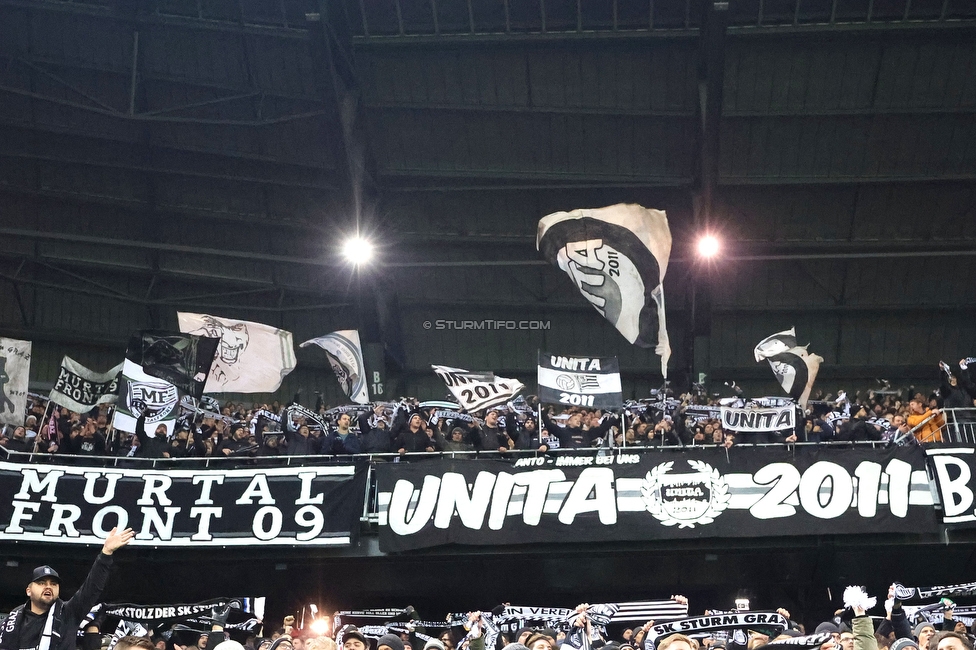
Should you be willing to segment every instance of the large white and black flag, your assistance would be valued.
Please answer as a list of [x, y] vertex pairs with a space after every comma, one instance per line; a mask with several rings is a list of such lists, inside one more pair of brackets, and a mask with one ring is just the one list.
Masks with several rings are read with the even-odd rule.
[[784, 391], [793, 397], [801, 407], [805, 407], [823, 359], [819, 355], [808, 353], [807, 346], [798, 346], [794, 327], [765, 338], [754, 349], [756, 362], [767, 360], [773, 372]]
[[6, 338], [0, 338], [0, 423], [19, 426], [24, 424], [32, 347], [32, 342]]
[[547, 260], [569, 275], [581, 293], [630, 343], [643, 347], [654, 347], [661, 360], [662, 375], [667, 378], [667, 365], [671, 350], [666, 326], [663, 281], [667, 269], [672, 241], [665, 212], [631, 204], [619, 204], [608, 207], [552, 213], [539, 221], [537, 236], [537, 248]]
[[581, 406], [604, 409], [611, 408], [619, 408], [623, 403], [618, 361], [616, 357], [571, 357], [554, 355], [539, 351], [538, 367], [539, 398], [542, 403]]
[[313, 344], [317, 345], [323, 349], [345, 395], [358, 404], [366, 404], [369, 400], [367, 389], [367, 379], [360, 337], [357, 330], [341, 330], [303, 342], [299, 346], [304, 348]]
[[76, 413], [86, 413], [99, 404], [115, 402], [117, 398], [118, 376], [124, 364], [120, 364], [104, 373], [96, 373], [66, 355], [62, 361], [58, 378], [49, 395], [49, 400]]
[[495, 376], [493, 372], [472, 371], [448, 366], [432, 365], [434, 372], [442, 379], [457, 401], [461, 408], [471, 412], [502, 405], [513, 399], [525, 386], [517, 380]]
[[[150, 436], [160, 424], [165, 427], [167, 436], [172, 436], [176, 420], [180, 414], [180, 393], [177, 386], [159, 377], [147, 373], [143, 365], [141, 344], [136, 346], [134, 336], [127, 350], [118, 382], [118, 395], [117, 404], [112, 423], [114, 428], [129, 433], [135, 433], [137, 421], [141, 412], [146, 414], [146, 431]], [[135, 408], [140, 401], [144, 407], [144, 411]]]
[[296, 361], [291, 333], [268, 325], [201, 314], [177, 312], [180, 332], [221, 339], [204, 391], [208, 393], [233, 392], [248, 393], [276, 391], [280, 386], [282, 379], [296, 367]]

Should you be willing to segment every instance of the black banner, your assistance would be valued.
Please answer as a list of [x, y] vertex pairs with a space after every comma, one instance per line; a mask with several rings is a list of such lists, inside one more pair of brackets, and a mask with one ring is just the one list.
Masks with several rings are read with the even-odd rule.
[[381, 550], [389, 553], [453, 543], [477, 545], [570, 542], [622, 541], [681, 538], [936, 531], [937, 523], [925, 471], [923, 450], [911, 447], [889, 449], [787, 448], [680, 449], [656, 454], [576, 455], [539, 456], [511, 461], [439, 459], [409, 463], [386, 464], [377, 466]]
[[0, 503], [0, 541], [69, 543], [101, 545], [112, 527], [135, 529], [134, 546], [169, 547], [189, 546], [290, 545], [336, 546], [352, 544], [359, 525], [365, 489], [365, 471], [357, 471], [353, 464], [278, 468], [163, 470], [24, 465], [0, 462], [0, 493], [9, 496]]

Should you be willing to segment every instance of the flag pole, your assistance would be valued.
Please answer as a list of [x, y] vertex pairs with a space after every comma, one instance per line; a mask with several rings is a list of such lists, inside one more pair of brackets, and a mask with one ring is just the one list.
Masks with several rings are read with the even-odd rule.
[[[38, 430], [35, 436], [34, 448], [33, 449], [32, 454], [37, 454], [41, 430], [47, 426], [49, 430], [48, 415], [51, 409], [53, 402], [49, 399], [43, 416], [38, 427]], [[48, 433], [50, 439], [50, 432], [49, 434]]]

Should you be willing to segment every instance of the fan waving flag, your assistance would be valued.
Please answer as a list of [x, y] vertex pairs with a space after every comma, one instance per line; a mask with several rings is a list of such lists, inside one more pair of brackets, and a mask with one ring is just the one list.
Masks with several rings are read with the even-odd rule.
[[201, 314], [178, 312], [179, 328], [181, 332], [221, 339], [204, 391], [208, 393], [233, 392], [247, 393], [274, 392], [279, 388], [283, 378], [296, 367], [296, 361], [291, 333], [268, 325]]
[[756, 361], [767, 360], [775, 376], [785, 392], [795, 399], [801, 407], [805, 407], [823, 359], [818, 355], [809, 353], [806, 346], [798, 346], [794, 327], [767, 337], [760, 342], [754, 350]]
[[220, 339], [174, 332], [147, 330], [136, 333], [130, 341], [127, 357], [138, 362], [146, 374], [164, 380], [178, 388], [182, 394], [187, 394], [197, 399], [201, 399], [213, 362]]
[[537, 236], [537, 248], [547, 260], [569, 275], [581, 293], [630, 343], [643, 347], [654, 347], [661, 360], [662, 375], [667, 378], [667, 365], [671, 350], [666, 325], [663, 283], [669, 259], [672, 240], [665, 212], [631, 204], [618, 204], [604, 208], [586, 209], [550, 214], [539, 221]]
[[501, 405], [513, 399], [525, 386], [517, 380], [497, 377], [492, 372], [475, 372], [447, 366], [432, 365], [433, 370], [445, 383], [457, 400], [460, 407], [472, 412]]
[[323, 349], [345, 395], [358, 404], [366, 404], [369, 400], [366, 384], [366, 375], [363, 355], [359, 333], [355, 330], [341, 330], [319, 337], [311, 339], [300, 344], [302, 348], [315, 344]]

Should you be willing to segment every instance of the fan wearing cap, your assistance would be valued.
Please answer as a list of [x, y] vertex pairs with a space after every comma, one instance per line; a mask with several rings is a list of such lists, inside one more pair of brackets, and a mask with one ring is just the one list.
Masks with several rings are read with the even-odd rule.
[[364, 635], [360, 632], [358, 628], [352, 625], [346, 625], [341, 632], [340, 637], [343, 650], [369, 650], [369, 643]]
[[31, 580], [26, 588], [27, 602], [13, 610], [0, 628], [0, 650], [75, 650], [78, 629], [81, 622], [98, 601], [107, 582], [114, 552], [131, 541], [134, 535], [130, 528], [120, 532], [113, 528], [105, 540], [102, 549], [83, 584], [67, 602], [60, 599], [60, 576], [54, 569], [47, 565], [34, 568]]

